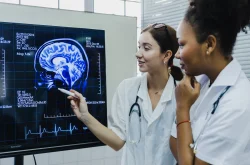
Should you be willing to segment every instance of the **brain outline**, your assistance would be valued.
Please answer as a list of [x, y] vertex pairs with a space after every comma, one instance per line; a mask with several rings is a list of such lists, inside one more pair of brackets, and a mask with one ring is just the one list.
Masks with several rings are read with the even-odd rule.
[[[43, 44], [38, 50], [35, 56], [34, 63], [34, 68], [36, 72], [41, 72], [40, 77], [44, 81], [48, 81], [50, 85], [53, 85], [53, 80], [59, 80], [64, 82], [70, 87], [72, 87], [76, 81], [80, 79], [85, 72], [85, 81], [88, 78], [89, 66], [87, 55], [84, 49], [77, 41], [67, 38], [63, 38], [61, 39], [57, 39], [49, 41]], [[46, 73], [54, 73], [54, 76], [49, 75]]]

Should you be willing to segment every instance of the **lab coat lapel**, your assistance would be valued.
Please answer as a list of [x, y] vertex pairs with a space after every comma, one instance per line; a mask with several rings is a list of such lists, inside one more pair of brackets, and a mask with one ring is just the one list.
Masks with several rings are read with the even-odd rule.
[[195, 122], [195, 121], [199, 119], [198, 118], [198, 117], [203, 115], [201, 114], [207, 113], [206, 116], [212, 111], [213, 105], [213, 104], [216, 100], [216, 98], [218, 98], [220, 94], [223, 90], [225, 88], [218, 87], [220, 88], [216, 87], [210, 87], [199, 104], [195, 111], [195, 113], [193, 121]]
[[147, 88], [147, 73], [144, 73], [141, 78], [140, 87], [138, 92], [137, 95], [140, 99], [145, 100], [147, 99], [147, 93], [148, 95]]
[[[241, 67], [239, 63], [234, 59], [221, 71], [221, 72], [218, 76], [215, 81], [212, 85], [208, 90], [201, 101], [197, 108], [196, 108], [194, 120], [195, 121], [197, 120], [197, 116], [199, 116], [203, 113], [210, 113], [211, 110], [212, 112], [213, 104], [218, 98], [220, 94], [224, 91], [227, 86], [233, 86], [236, 82], [241, 72]], [[203, 75], [200, 80], [198, 80], [202, 87], [204, 85], [209, 81], [207, 77], [204, 75]]]
[[147, 124], [149, 125], [159, 118], [163, 112], [163, 111], [167, 111], [169, 109], [166, 109], [168, 102], [172, 100], [174, 89], [175, 88], [174, 84], [174, 80], [172, 76], [170, 75], [169, 79], [164, 89], [161, 97], [152, 115], [150, 122]]
[[147, 73], [144, 73], [142, 76], [140, 87], [139, 92], [138, 90], [138, 95], [136, 95], [140, 98], [139, 99], [138, 101], [140, 106], [141, 106], [141, 110], [142, 116], [143, 117], [147, 120], [145, 121], [150, 121], [151, 116], [147, 113], [149, 110], [149, 102], [148, 97], [147, 82]]

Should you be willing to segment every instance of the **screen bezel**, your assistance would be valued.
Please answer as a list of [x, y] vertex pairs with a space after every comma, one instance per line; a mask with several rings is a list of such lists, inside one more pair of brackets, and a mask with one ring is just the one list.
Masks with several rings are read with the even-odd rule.
[[[105, 144], [103, 143], [97, 138], [93, 136], [95, 138], [94, 141], [90, 142], [86, 142], [82, 143], [81, 142], [77, 143], [71, 143], [64, 145], [60, 144], [58, 145], [54, 145], [50, 147], [37, 147], [24, 149], [20, 147], [24, 146], [22, 145], [17, 145], [19, 144], [13, 145], [7, 145], [11, 148], [17, 148], [16, 150], [6, 151], [0, 152], [0, 158], [4, 158], [16, 156], [20, 156], [32, 154], [38, 154], [52, 152], [69, 150], [85, 148], [93, 147], [104, 146]], [[87, 29], [94, 30], [100, 30], [104, 31], [104, 45], [106, 44], [105, 39], [105, 30], [99, 29], [84, 28], [74, 27], [59, 26], [49, 25], [43, 25], [27, 23], [4, 22], [2, 20], [0, 23], [1, 25], [2, 23], [9, 24], [13, 24], [28, 25], [43, 26], [47, 26], [65, 28]], [[104, 55], [105, 63], [105, 84], [106, 82], [105, 93], [106, 101], [105, 108], [105, 118], [102, 119], [103, 123], [101, 123], [105, 126], [107, 126], [107, 82], [106, 63], [106, 47], [105, 49], [105, 57]], [[17, 149], [20, 148], [22, 149]], [[1, 146], [0, 148], [1, 150]]]

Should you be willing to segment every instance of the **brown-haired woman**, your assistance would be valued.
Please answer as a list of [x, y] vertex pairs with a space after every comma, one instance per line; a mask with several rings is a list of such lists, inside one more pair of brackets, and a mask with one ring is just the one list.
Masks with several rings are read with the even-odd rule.
[[173, 59], [178, 47], [175, 30], [169, 26], [162, 24], [154, 24], [149, 26], [141, 32], [139, 43], [139, 49], [136, 55], [140, 71], [145, 73], [141, 76], [127, 79], [120, 83], [113, 98], [109, 120], [109, 129], [100, 124], [88, 111], [87, 105], [82, 95], [77, 92], [72, 90], [80, 99], [75, 99], [70, 96], [68, 97], [71, 101], [73, 111], [80, 120], [104, 143], [116, 150], [120, 149], [124, 146], [121, 165], [170, 165], [174, 164], [175, 160], [169, 148], [169, 138], [175, 115], [175, 94], [174, 96], [175, 80], [182, 80], [182, 73], [179, 67], [173, 66]]

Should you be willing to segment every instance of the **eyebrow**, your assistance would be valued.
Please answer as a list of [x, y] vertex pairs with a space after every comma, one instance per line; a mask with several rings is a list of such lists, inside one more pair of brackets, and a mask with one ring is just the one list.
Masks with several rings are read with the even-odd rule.
[[149, 43], [142, 43], [142, 45], [147, 46], [147, 45], [152, 47], [153, 46]]

